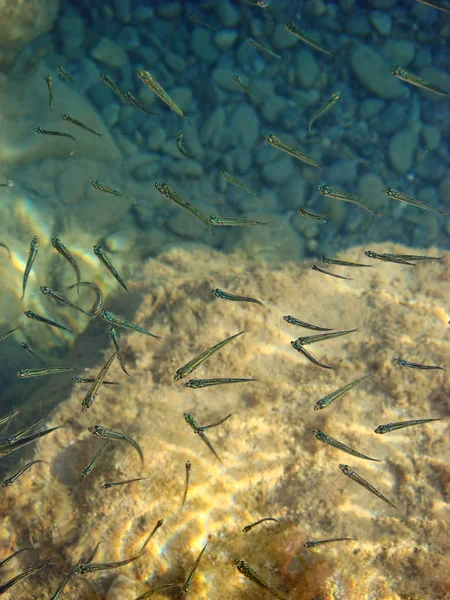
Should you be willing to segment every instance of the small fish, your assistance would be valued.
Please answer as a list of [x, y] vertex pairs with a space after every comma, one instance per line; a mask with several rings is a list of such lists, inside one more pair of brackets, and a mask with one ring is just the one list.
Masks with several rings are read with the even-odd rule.
[[332, 94], [325, 104], [312, 115], [308, 122], [308, 131], [311, 132], [311, 128], [314, 122], [320, 117], [333, 107], [334, 104], [339, 100], [340, 96], [340, 91]]
[[426, 90], [448, 98], [450, 98], [450, 93], [437, 86], [402, 68], [398, 66], [394, 66], [389, 69], [392, 74], [397, 78], [411, 85], [419, 87]]
[[393, 362], [397, 363], [399, 366], [416, 369], [423, 370], [444, 370], [445, 372], [445, 368], [438, 366], [428, 365], [411, 362], [407, 361], [400, 357], [393, 358]]
[[0, 334], [0, 341], [1, 341], [9, 337], [10, 336], [20, 328], [23, 323], [24, 322], [20, 322], [19, 325], [7, 331]]
[[211, 289], [212, 294], [218, 298], [224, 299], [232, 301], [238, 301], [254, 303], [264, 306], [262, 302], [256, 299], [249, 297], [237, 295], [232, 294], [219, 289]]
[[[74, 376], [72, 379], [73, 383], [88, 384], [94, 383], [95, 379], [96, 378], [85, 378], [78, 376]], [[118, 382], [108, 381], [104, 381], [103, 380], [102, 385], [119, 385], [119, 383]]]
[[129, 101], [125, 96], [120, 90], [116, 83], [107, 75], [107, 74], [103, 73], [100, 76], [101, 80], [110, 88], [121, 101], [123, 103], [128, 105]]
[[297, 351], [302, 354], [311, 362], [317, 366], [328, 369], [332, 369], [334, 368], [330, 366], [320, 362], [312, 356], [309, 352], [305, 350], [303, 346], [296, 343], [298, 342], [294, 341], [291, 341], [291, 346]]
[[108, 335], [112, 341], [116, 351], [122, 371], [129, 377], [132, 376], [126, 370], [118, 338], [117, 333], [115, 329], [112, 325], [108, 325], [107, 330]]
[[182, 197], [172, 188], [166, 184], [158, 182], [154, 184], [156, 189], [167, 199], [172, 201], [177, 205], [186, 210], [192, 214], [211, 230], [212, 228], [210, 221], [200, 210], [195, 207], [189, 202]]
[[145, 107], [145, 105], [129, 91], [125, 91], [124, 96], [128, 103], [136, 108], [137, 108], [148, 114], [157, 115], [159, 115], [159, 113], [152, 111]]
[[23, 342], [22, 344], [21, 342], [21, 347], [25, 350], [39, 362], [42, 366], [47, 368], [48, 366], [34, 351], [29, 345], [28, 343]]
[[238, 571], [251, 581], [252, 581], [258, 585], [263, 589], [267, 591], [272, 595], [279, 600], [286, 600], [286, 598], [273, 588], [266, 582], [249, 566], [247, 562], [243, 560], [235, 559], [234, 563]]
[[205, 431], [220, 425], [229, 419], [232, 415], [233, 414], [230, 414], [220, 420], [219, 421], [209, 425], [203, 426], [198, 426], [194, 431], [194, 433], [199, 434], [200, 434]]
[[0, 594], [3, 594], [17, 583], [29, 577], [34, 574], [35, 574], [48, 567], [57, 564], [50, 562], [36, 567], [31, 568], [24, 572], [16, 576], [0, 586]]
[[76, 86], [75, 82], [71, 76], [63, 66], [58, 66], [57, 65], [56, 70], [61, 77], [70, 83], [75, 87], [77, 87]]
[[130, 444], [138, 453], [142, 464], [144, 461], [144, 457], [143, 452], [140, 446], [136, 441], [126, 434], [108, 429], [99, 425], [89, 426], [88, 430], [94, 435], [103, 439], [108, 439], [126, 442], [126, 443]]
[[251, 524], [244, 527], [242, 531], [246, 533], [252, 529], [256, 526], [264, 522], [271, 521], [276, 522], [278, 525], [280, 522], [277, 518], [266, 517], [259, 520]]
[[246, 192], [247, 193], [256, 197], [260, 198], [260, 196], [253, 190], [244, 183], [227, 172], [225, 171], [221, 171], [221, 176], [228, 182], [240, 188]]
[[78, 284], [73, 284], [67, 289], [71, 289], [75, 287], [82, 287], [80, 286], [88, 287], [94, 290], [96, 294], [96, 299], [91, 309], [88, 314], [92, 319], [99, 315], [102, 310], [104, 301], [103, 295], [99, 287], [95, 283], [84, 281], [82, 281]]
[[7, 487], [11, 485], [24, 473], [35, 464], [40, 463], [46, 462], [48, 461], [40, 460], [34, 460], [32, 461], [31, 461], [25, 465], [17, 472], [13, 475], [3, 481], [5, 482], [2, 483], [2, 487]]
[[109, 311], [102, 311], [101, 316], [107, 323], [113, 324], [139, 332], [152, 337], [160, 341], [162, 338], [124, 319], [124, 318]]
[[373, 494], [391, 506], [396, 510], [396, 506], [392, 503], [384, 496], [369, 483], [347, 465], [343, 464], [339, 464], [339, 467], [343, 473], [345, 475], [365, 488]]
[[88, 563], [92, 561], [100, 543], [100, 541], [94, 549], [92, 553], [85, 558], [81, 557], [77, 563], [72, 567], [58, 587], [55, 593], [51, 596], [50, 600], [58, 600], [66, 586], [75, 576], [79, 575], [81, 565], [84, 563]]
[[44, 79], [47, 85], [48, 91], [48, 103], [50, 111], [52, 112], [53, 98], [53, 82], [52, 78], [50, 74], [44, 74]]
[[378, 434], [383, 434], [400, 429], [417, 425], [428, 423], [434, 421], [440, 420], [440, 418], [428, 418], [426, 419], [421, 419], [396, 422], [391, 423], [377, 426], [377, 428], [373, 431]]
[[66, 246], [62, 243], [60, 239], [56, 237], [52, 237], [51, 242], [53, 247], [59, 254], [65, 258], [75, 271], [77, 284], [77, 291], [79, 295], [79, 288], [81, 277], [80, 269], [77, 262]]
[[342, 276], [323, 269], [314, 264], [310, 266], [311, 270], [312, 270], [323, 273], [336, 278], [347, 280], [351, 280], [354, 278], [346, 277]]
[[177, 114], [183, 118], [191, 125], [191, 123], [189, 119], [184, 113], [181, 109], [164, 89], [158, 82], [152, 74], [142, 68], [137, 69], [137, 73], [142, 82], [148, 87], [172, 110]]
[[246, 332], [243, 329], [242, 331], [227, 338], [219, 342], [210, 348], [201, 353], [183, 366], [178, 369], [177, 370], [173, 380], [177, 381], [183, 378], [189, 374], [193, 371], [205, 361], [210, 358], [210, 356], [231, 341]]
[[56, 374], [60, 374], [75, 370], [75, 368], [52, 367], [54, 368], [29, 369], [22, 369], [16, 372], [16, 377], [21, 378], [31, 378], [50, 375]]
[[326, 222], [325, 220], [328, 215], [329, 214], [317, 214], [310, 212], [305, 209], [301, 208], [297, 208], [297, 213], [304, 217], [309, 218], [316, 220], [321, 220], [322, 222]]
[[82, 478], [86, 478], [92, 471], [105, 451], [107, 447], [111, 441], [109, 438], [101, 447], [89, 465], [88, 465], [83, 469], [81, 474]]
[[337, 190], [328, 186], [324, 185], [317, 188], [317, 189], [321, 195], [338, 200], [352, 203], [356, 205], [365, 210], [375, 216], [379, 216], [374, 211], [361, 202], [358, 196]]
[[192, 462], [188, 461], [185, 464], [185, 486], [182, 501], [180, 508], [180, 512], [182, 510], [186, 501], [189, 485], [190, 474], [191, 468], [191, 463]]
[[270, 8], [270, 4], [264, 0], [241, 0], [241, 2], [249, 6], [254, 7], [266, 9], [264, 8]]
[[437, 9], [450, 14], [450, 7], [443, 6], [442, 4], [434, 0], [416, 0], [423, 4]]
[[184, 141], [184, 133], [182, 132], [178, 132], [176, 136], [176, 144], [178, 149], [181, 154], [189, 158], [194, 156], [188, 149], [185, 144]]
[[75, 137], [70, 134], [65, 133], [63, 132], [53, 131], [47, 130], [41, 127], [37, 127], [32, 129], [39, 134], [44, 135], [57, 136], [62, 137], [66, 137], [70, 139], [76, 143], [78, 146], [78, 143]]
[[10, 445], [0, 444], [0, 458], [22, 448], [27, 445], [56, 430], [64, 426], [57, 426], [29, 436], [23, 437], [19, 440]]
[[382, 191], [390, 198], [413, 206], [419, 208], [440, 214], [445, 214], [444, 212], [425, 203], [421, 201], [392, 188], [384, 188]]
[[299, 326], [308, 329], [318, 331], [333, 331], [333, 329], [321, 327], [312, 324], [299, 320], [294, 317], [290, 315], [286, 315], [288, 316], [283, 316], [283, 320], [292, 325]]
[[308, 157], [299, 152], [298, 150], [286, 144], [278, 138], [273, 134], [265, 134], [265, 140], [273, 147], [289, 154], [295, 158], [310, 165], [323, 170], [324, 167], [311, 158]]
[[268, 226], [272, 223], [270, 221], [266, 222], [257, 221], [231, 217], [227, 217], [217, 216], [212, 215], [208, 218], [211, 225], [222, 226], [253, 226], [255, 225]]
[[100, 191], [111, 194], [117, 197], [123, 198], [127, 200], [131, 203], [138, 206], [141, 205], [137, 201], [114, 189], [108, 186], [97, 180], [91, 182], [92, 187], [97, 190]]
[[82, 402], [82, 412], [85, 412], [89, 409], [98, 393], [98, 392], [109, 369], [117, 353], [111, 354], [111, 356], [106, 363], [102, 368], [95, 379], [94, 382]]
[[[36, 422], [28, 426], [24, 429], [10, 436], [4, 441], [0, 444], [0, 449], [4, 449], [9, 447], [15, 444], [32, 431], [47, 419], [47, 417], [44, 417]], [[14, 416], [16, 415], [11, 415]]]
[[337, 399], [352, 389], [357, 385], [362, 382], [372, 377], [377, 372], [374, 372], [351, 382], [329, 394], [325, 396], [316, 402], [314, 406], [314, 410], [324, 409]]
[[93, 248], [94, 253], [97, 257], [104, 265], [113, 276], [119, 283], [126, 292], [130, 294], [130, 293], [126, 285], [102, 248], [98, 245], [94, 245]]
[[186, 580], [183, 584], [177, 599], [180, 599], [187, 594], [190, 586], [192, 582], [193, 577], [199, 565], [203, 555], [209, 542], [209, 536], [208, 540], [203, 547], [200, 553], [196, 559], [192, 568]]
[[124, 485], [131, 483], [140, 481], [148, 479], [149, 478], [133, 478], [135, 479], [130, 479], [122, 481], [114, 482], [107, 482], [103, 483], [101, 487], [104, 489], [109, 489], [113, 487]]
[[275, 58], [281, 59], [281, 56], [272, 51], [271, 49], [259, 43], [251, 37], [247, 37], [245, 41], [246, 41], [246, 43], [258, 49], [259, 50], [272, 56]]
[[21, 299], [23, 300], [25, 293], [28, 278], [38, 253], [39, 249], [39, 236], [34, 236], [31, 241], [30, 246], [29, 252], [23, 278], [22, 295]]
[[174, 583], [164, 584], [156, 586], [148, 590], [133, 600], [147, 600], [156, 593], [176, 586], [180, 586], [182, 582], [176, 582]]
[[[191, 427], [196, 434], [199, 426], [192, 415], [190, 413], [184, 412], [183, 415], [186, 421]], [[216, 458], [221, 462], [221, 460], [210, 442], [205, 434], [201, 431], [197, 432], [201, 438], [206, 445]]]
[[250, 89], [249, 87], [245, 85], [241, 77], [234, 74], [233, 78], [237, 85], [258, 104], [262, 102], [262, 100], [255, 95]]
[[41, 316], [33, 312], [33, 311], [28, 310], [23, 313], [28, 317], [28, 318], [33, 319], [48, 325], [61, 329], [70, 333], [72, 333], [72, 331], [68, 328], [54, 321]]
[[9, 247], [5, 244], [1, 242], [0, 243], [0, 247], [5, 248], [5, 249], [7, 252], [10, 260], [12, 259], [12, 255]]
[[386, 253], [386, 256], [397, 258], [403, 260], [427, 261], [437, 260], [438, 261], [442, 260], [445, 256], [437, 257], [433, 257], [417, 255], [400, 254], [396, 254]]
[[339, 538], [326, 539], [318, 541], [308, 541], [304, 544], [306, 548], [311, 548], [324, 544], [333, 542], [348, 541], [357, 541], [353, 538], [345, 537], [337, 537]]
[[334, 56], [334, 54], [326, 49], [317, 42], [311, 38], [303, 31], [292, 21], [287, 21], [284, 23], [287, 30], [296, 37], [316, 50], [320, 51], [330, 56]]
[[[19, 415], [19, 410], [15, 410], [14, 412], [0, 419], [0, 436], [3, 436], [8, 427], [13, 419], [18, 413]], [[1, 448], [1, 443], [0, 446]]]
[[381, 459], [375, 459], [360, 453], [351, 448], [339, 441], [329, 436], [319, 429], [314, 429], [311, 431], [315, 438], [324, 443], [328, 444], [349, 454], [359, 458], [377, 462], [381, 462]]
[[28, 547], [26, 547], [16, 551], [1, 561], [0, 562], [0, 568], [4, 566], [11, 560], [17, 556], [19, 554], [25, 551], [31, 550], [35, 550], [36, 549], [32, 546]]
[[97, 136], [103, 138], [102, 134], [99, 133], [82, 123], [82, 122], [71, 117], [68, 114], [64, 113], [60, 117], [65, 121], [75, 125]]
[[365, 264], [351, 262], [322, 256], [323, 257], [320, 257], [321, 262], [325, 263], [326, 264], [336, 265], [350, 267], [368, 267], [373, 268], [373, 265], [369, 265]]
[[408, 262], [404, 260], [395, 258], [385, 253], [384, 254], [380, 254], [370, 250], [364, 252], [365, 255], [371, 258], [381, 260], [385, 262], [391, 262], [399, 264], [412, 266], [416, 266], [414, 263]]
[[236, 383], [246, 382], [253, 381], [257, 380], [253, 378], [214, 378], [212, 379], [191, 379], [184, 383], [185, 387], [193, 388], [196, 389], [218, 385]]
[[355, 328], [355, 329], [333, 332], [301, 337], [297, 338], [296, 343], [301, 346], [309, 344], [316, 342], [324, 341], [345, 335], [355, 332], [359, 330], [359, 328]]
[[[66, 305], [82, 313], [92, 319], [92, 316], [81, 308], [73, 303], [67, 299], [61, 294], [57, 292], [46, 286], [41, 286], [40, 289], [41, 292], [48, 297], [53, 299]], [[75, 284], [76, 287], [79, 284]]]
[[218, 30], [214, 28], [203, 21], [190, 11], [187, 12], [187, 17], [191, 19], [192, 21], [196, 22], [209, 29], [213, 31], [217, 31]]

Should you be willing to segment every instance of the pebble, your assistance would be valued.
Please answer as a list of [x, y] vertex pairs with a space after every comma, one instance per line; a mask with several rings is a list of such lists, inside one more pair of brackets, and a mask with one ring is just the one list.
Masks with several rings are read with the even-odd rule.
[[275, 123], [280, 115], [281, 115], [286, 111], [287, 107], [287, 102], [285, 98], [276, 94], [273, 94], [265, 101], [262, 107], [262, 114], [265, 120], [270, 123]]
[[386, 10], [392, 8], [397, 2], [397, 0], [369, 0], [369, 4], [374, 8], [381, 10]]
[[134, 50], [140, 46], [140, 40], [139, 35], [137, 31], [134, 27], [125, 27], [121, 29], [116, 39], [117, 43], [127, 50]]
[[186, 61], [180, 56], [176, 54], [170, 52], [164, 55], [164, 61], [170, 70], [176, 72], [180, 73], [186, 71]]
[[389, 14], [378, 10], [374, 10], [369, 13], [369, 19], [371, 23], [376, 30], [380, 35], [386, 36], [390, 33], [392, 26], [392, 20]]
[[90, 56], [95, 60], [115, 69], [121, 67], [127, 63], [128, 59], [126, 51], [117, 43], [107, 38], [102, 38], [95, 47], [91, 49]]
[[376, 115], [383, 108], [385, 104], [383, 100], [376, 98], [369, 98], [362, 101], [359, 105], [358, 109], [360, 118], [366, 120], [370, 119]]
[[377, 120], [377, 126], [378, 132], [384, 135], [391, 135], [400, 129], [404, 127], [409, 117], [409, 107], [407, 102], [397, 102], [393, 103], [390, 103]]
[[196, 178], [200, 177], [204, 174], [204, 170], [202, 165], [198, 161], [186, 158], [182, 160], [170, 160], [166, 161], [164, 165], [165, 169], [174, 176], [179, 177], [183, 177], [183, 176]]
[[167, 133], [166, 129], [162, 127], [157, 125], [152, 127], [150, 133], [147, 138], [147, 148], [151, 151], [157, 151], [161, 149], [165, 142], [167, 137]]
[[415, 46], [414, 42], [407, 40], [400, 40], [388, 39], [383, 48], [383, 54], [390, 64], [395, 65], [400, 65], [404, 67], [408, 66], [414, 58], [415, 50]]
[[363, 44], [359, 44], [351, 51], [350, 58], [350, 64], [353, 73], [359, 81], [366, 89], [380, 98], [385, 99], [390, 99], [399, 98], [405, 95], [405, 90], [398, 80], [389, 72], [389, 64], [373, 49]]
[[[357, 168], [354, 160], [342, 159], [331, 164], [327, 169], [327, 180], [331, 182], [331, 185], [338, 184], [354, 185], [357, 178]], [[352, 189], [344, 190], [352, 193]]]
[[172, 2], [165, 0], [157, 5], [156, 12], [161, 17], [167, 19], [176, 19], [180, 17], [181, 13], [181, 3], [173, 1]]
[[225, 30], [218, 31], [214, 36], [214, 43], [217, 48], [223, 51], [230, 50], [233, 46], [237, 38], [238, 34], [236, 30]]
[[201, 129], [200, 137], [201, 141], [204, 146], [211, 146], [214, 148], [219, 148], [226, 119], [226, 113], [223, 106], [218, 106], [205, 121]]
[[101, 115], [106, 126], [106, 127], [110, 128], [117, 124], [119, 120], [120, 106], [116, 103], [111, 103], [103, 107], [101, 111]]
[[293, 159], [288, 156], [280, 156], [280, 157], [266, 164], [262, 168], [262, 174], [265, 180], [269, 185], [274, 184], [279, 184], [286, 181], [294, 172], [294, 168]]
[[440, 144], [440, 132], [438, 128], [430, 125], [423, 125], [421, 133], [425, 144], [426, 149], [431, 152], [437, 149]]
[[403, 175], [412, 168], [414, 155], [418, 142], [418, 132], [411, 128], [409, 129], [403, 129], [399, 131], [392, 137], [388, 147], [388, 156], [391, 166], [397, 173]]
[[159, 62], [159, 58], [158, 54], [155, 49], [149, 46], [143, 46], [139, 47], [136, 51], [137, 56], [141, 59], [144, 64], [146, 69], [155, 66]]
[[253, 148], [258, 138], [259, 132], [259, 122], [258, 117], [254, 108], [247, 104], [240, 104], [234, 112], [233, 112], [230, 125], [230, 130], [235, 133], [236, 137], [235, 143], [247, 149]]
[[[234, 74], [232, 70], [228, 69], [220, 68], [216, 68], [211, 73], [213, 81], [225, 90], [235, 92], [241, 91], [240, 90], [233, 78]], [[243, 81], [246, 86], [248, 84], [248, 80], [245, 76], [241, 75]]]
[[382, 191], [384, 187], [386, 187], [383, 181], [379, 175], [374, 173], [366, 173], [360, 177], [358, 183], [358, 193], [361, 197], [362, 201], [376, 212], [380, 213], [384, 211], [388, 204], [388, 198]]
[[319, 74], [319, 67], [313, 54], [307, 49], [302, 48], [297, 51], [295, 58], [295, 64], [296, 80], [299, 86], [307, 90], [311, 89]]
[[132, 248], [135, 242], [137, 235], [136, 228], [131, 225], [126, 225], [119, 230], [106, 236], [104, 242], [107, 250], [111, 252], [129, 252]]
[[63, 53], [67, 59], [71, 59], [80, 58], [84, 52], [83, 46], [84, 42], [85, 26], [84, 28], [85, 21], [80, 17], [74, 15], [72, 16], [61, 17], [58, 22], [58, 35], [63, 47]]
[[298, 39], [293, 35], [287, 31], [286, 27], [282, 23], [278, 23], [275, 28], [272, 37], [272, 46], [276, 49], [280, 50], [293, 47], [298, 43]]
[[212, 39], [211, 32], [204, 28], [196, 27], [191, 35], [190, 44], [191, 51], [198, 60], [208, 65], [214, 64], [219, 59], [219, 53], [213, 44]]
[[424, 159], [418, 162], [414, 167], [416, 175], [427, 181], [434, 183], [438, 183], [444, 176], [446, 172], [446, 168], [444, 163], [439, 157], [434, 154], [427, 154]]
[[139, 23], [144, 23], [149, 20], [153, 18], [155, 13], [153, 8], [149, 6], [140, 6], [135, 9], [133, 15], [133, 20]]
[[241, 17], [239, 12], [232, 4], [229, 0], [221, 0], [220, 2], [216, 3], [215, 10], [218, 17], [222, 26], [226, 28], [232, 28], [236, 26], [239, 22]]
[[362, 15], [358, 16], [358, 15], [352, 17], [345, 21], [344, 25], [345, 27], [345, 32], [349, 35], [353, 37], [363, 37], [368, 36], [371, 32], [371, 27], [367, 17]]
[[131, 0], [113, 0], [112, 2], [114, 9], [114, 13], [116, 18], [119, 22], [127, 24], [131, 21], [132, 14], [131, 5]]

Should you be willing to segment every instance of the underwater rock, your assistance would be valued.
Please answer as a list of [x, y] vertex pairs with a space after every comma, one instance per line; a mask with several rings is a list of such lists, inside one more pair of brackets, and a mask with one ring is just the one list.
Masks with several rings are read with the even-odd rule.
[[399, 98], [407, 94], [402, 85], [389, 71], [389, 64], [373, 49], [363, 44], [359, 44], [352, 49], [350, 56], [350, 63], [353, 73], [362, 85], [372, 93], [383, 99], [392, 99]]
[[419, 138], [417, 129], [413, 128], [406, 129], [403, 129], [395, 134], [390, 140], [388, 148], [388, 155], [391, 165], [397, 173], [402, 174], [406, 173], [412, 166], [414, 154], [416, 150]]

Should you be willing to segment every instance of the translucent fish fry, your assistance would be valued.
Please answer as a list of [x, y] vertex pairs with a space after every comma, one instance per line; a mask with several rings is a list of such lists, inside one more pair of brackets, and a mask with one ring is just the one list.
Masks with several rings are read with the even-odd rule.
[[132, 438], [126, 434], [121, 432], [114, 431], [106, 428], [99, 425], [89, 426], [88, 430], [94, 435], [103, 439], [121, 441], [127, 443], [133, 447], [137, 452], [139, 456], [142, 464], [144, 461], [144, 457], [143, 452], [139, 444]]

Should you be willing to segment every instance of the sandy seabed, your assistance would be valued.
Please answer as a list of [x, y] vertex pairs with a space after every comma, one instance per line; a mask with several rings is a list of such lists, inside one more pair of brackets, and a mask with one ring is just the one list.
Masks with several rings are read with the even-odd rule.
[[[271, 596], [238, 573], [232, 560], [244, 559], [287, 600], [442, 600], [450, 597], [449, 524], [450, 475], [448, 441], [449, 372], [404, 369], [391, 362], [397, 355], [414, 362], [448, 367], [449, 348], [448, 301], [450, 297], [449, 258], [411, 267], [373, 261], [375, 268], [334, 270], [354, 279], [346, 282], [309, 270], [309, 263], [288, 263], [279, 268], [194, 247], [189, 251], [175, 249], [145, 264], [131, 288], [141, 302], [136, 314], [126, 317], [164, 338], [161, 342], [138, 333], [121, 333], [124, 358], [132, 377], [125, 377], [116, 360], [107, 376], [121, 385], [103, 388], [87, 413], [80, 412], [84, 390], [74, 386], [72, 396], [57, 407], [47, 425], [66, 425], [35, 445], [35, 455], [50, 464], [39, 464], [2, 493], [0, 544], [2, 557], [32, 542], [40, 548], [33, 557], [24, 553], [1, 570], [1, 582], [33, 565], [52, 559], [59, 564], [14, 587], [4, 598], [48, 599], [73, 564], [101, 540], [94, 562], [118, 561], [136, 554], [159, 518], [165, 520], [141, 558], [123, 568], [87, 575], [103, 600], [132, 600], [155, 585], [185, 580], [208, 535], [212, 536], [188, 594], [194, 598], [213, 600], [254, 600]], [[205, 349], [242, 329], [247, 332], [226, 346], [188, 377], [255, 377], [255, 382], [193, 390], [174, 380], [175, 370]], [[315, 332], [288, 325], [281, 317], [288, 314], [320, 326], [341, 329], [361, 328], [356, 333], [306, 347], [316, 358], [333, 367], [331, 371], [314, 366], [292, 348], [289, 341]], [[86, 429], [96, 423], [132, 436], [144, 449], [144, 467], [131, 445], [112, 443], [91, 475], [82, 481], [80, 474], [103, 443]], [[218, 462], [182, 417], [186, 410], [201, 424], [213, 423], [232, 412], [232, 418], [207, 434], [222, 462]], [[317, 441], [310, 432], [316, 427], [360, 452], [383, 460], [377, 463], [356, 458]], [[312, 410], [316, 400], [353, 380], [376, 371], [375, 375], [321, 411]], [[396, 510], [341, 474], [338, 463], [347, 463], [397, 506]], [[383, 435], [372, 432], [380, 423], [441, 416], [440, 421]], [[213, 288], [259, 298], [265, 306], [219, 300], [210, 293]], [[62, 596], [84, 600], [95, 596], [81, 578], [74, 578]], [[88, 374], [95, 375], [111, 354], [111, 349], [99, 356], [94, 343], [86, 362], [93, 365]], [[306, 550], [305, 541], [345, 536], [356, 539]], [[147, 476], [145, 481], [105, 491], [102, 482]], [[183, 511], [179, 511], [184, 489], [185, 461], [192, 461], [190, 488]], [[419, 251], [386, 244], [377, 251], [439, 255], [439, 251]], [[362, 248], [352, 248], [339, 258], [366, 263]], [[263, 517], [276, 517], [281, 523], [266, 522], [243, 534], [242, 527]], [[152, 598], [177, 598], [176, 587]]]

